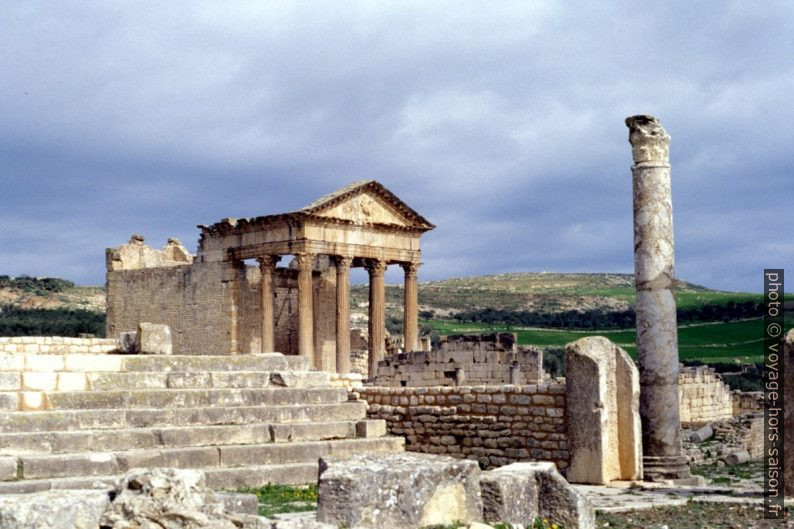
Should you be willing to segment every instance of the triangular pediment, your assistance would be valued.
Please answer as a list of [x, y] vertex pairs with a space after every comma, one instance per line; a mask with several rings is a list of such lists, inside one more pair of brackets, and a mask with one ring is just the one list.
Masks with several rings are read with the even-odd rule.
[[336, 219], [351, 222], [358, 225], [388, 225], [418, 229], [425, 231], [435, 227], [422, 217], [379, 183], [375, 181], [366, 181], [352, 184], [323, 197], [300, 211], [331, 219]]

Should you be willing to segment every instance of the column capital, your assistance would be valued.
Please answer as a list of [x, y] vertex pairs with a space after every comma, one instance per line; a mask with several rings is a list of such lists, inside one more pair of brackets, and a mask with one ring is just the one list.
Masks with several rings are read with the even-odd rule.
[[636, 115], [626, 118], [625, 122], [630, 131], [629, 136], [629, 141], [632, 147], [633, 160], [635, 164], [647, 164], [658, 163], [667, 164], [669, 160], [670, 137], [656, 117], [648, 115]]
[[256, 258], [261, 268], [271, 268], [275, 267], [277, 263], [281, 260], [281, 256], [275, 255], [264, 255]]
[[386, 272], [387, 264], [385, 261], [377, 259], [367, 259], [365, 262], [365, 266], [371, 276], [377, 276], [382, 275]]
[[413, 276], [417, 275], [419, 269], [422, 263], [416, 262], [404, 262], [400, 264], [404, 271], [406, 276]]
[[299, 269], [303, 270], [312, 268], [314, 255], [309, 253], [296, 253], [294, 255], [296, 263]]
[[338, 271], [349, 270], [352, 264], [353, 258], [345, 256], [332, 256], [331, 259]]

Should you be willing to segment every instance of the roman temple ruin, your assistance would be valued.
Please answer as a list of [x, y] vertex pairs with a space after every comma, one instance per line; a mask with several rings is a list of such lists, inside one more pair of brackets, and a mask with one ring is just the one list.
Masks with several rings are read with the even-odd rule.
[[[173, 348], [175, 354], [239, 354], [277, 351], [310, 357], [315, 369], [345, 373], [350, 371], [350, 330], [349, 295], [351, 267], [363, 267], [369, 272], [369, 371], [372, 376], [385, 353], [385, 291], [384, 274], [388, 265], [400, 265], [404, 271], [404, 349], [418, 350], [417, 273], [421, 263], [420, 236], [435, 226], [376, 181], [360, 181], [338, 190], [297, 211], [245, 219], [225, 219], [209, 226], [201, 225], [198, 252], [194, 257], [174, 238], [161, 251], [147, 247], [140, 236], [135, 236], [126, 244], [107, 250], [107, 336], [135, 330], [140, 322], [154, 322], [169, 325], [173, 334]], [[294, 257], [288, 267], [276, 266], [285, 255]], [[256, 266], [245, 263], [256, 259]]]

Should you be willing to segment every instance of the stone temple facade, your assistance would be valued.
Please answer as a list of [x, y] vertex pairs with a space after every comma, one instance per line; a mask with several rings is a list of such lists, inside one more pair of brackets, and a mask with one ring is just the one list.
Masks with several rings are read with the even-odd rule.
[[[160, 251], [144, 245], [142, 236], [135, 236], [126, 244], [106, 250], [107, 276], [107, 336], [135, 330], [140, 322], [163, 323], [172, 329], [174, 354], [243, 354], [275, 351], [311, 357], [314, 368], [345, 373], [350, 371], [349, 268], [365, 267], [369, 274], [369, 360], [370, 376], [385, 353], [385, 271], [388, 265], [401, 265], [405, 275], [404, 337], [406, 350], [418, 349], [417, 271], [420, 265], [420, 236], [434, 226], [375, 180], [352, 183], [295, 212], [242, 219], [225, 219], [210, 226], [202, 225], [197, 255], [192, 255], [174, 238]], [[294, 256], [288, 266], [277, 266], [284, 256]]]

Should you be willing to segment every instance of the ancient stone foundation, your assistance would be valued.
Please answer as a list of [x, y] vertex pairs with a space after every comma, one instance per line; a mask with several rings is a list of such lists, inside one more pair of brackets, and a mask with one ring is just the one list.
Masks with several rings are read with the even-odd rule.
[[547, 383], [548, 384], [513, 386], [481, 386], [402, 388], [364, 387], [359, 389], [360, 396], [369, 403], [368, 417], [372, 419], [385, 419], [391, 434], [405, 436], [407, 450], [465, 458], [476, 460], [486, 469], [521, 461], [553, 461], [559, 469], [566, 469], [570, 461], [570, 449], [566, 419], [565, 384]]

